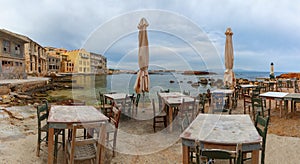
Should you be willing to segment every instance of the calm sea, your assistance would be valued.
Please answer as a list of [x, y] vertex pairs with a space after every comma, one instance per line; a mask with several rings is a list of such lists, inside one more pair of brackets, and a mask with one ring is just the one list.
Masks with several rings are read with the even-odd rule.
[[[131, 94], [134, 93], [134, 89], [133, 89], [136, 78], [136, 74], [116, 74], [112, 75], [108, 75], [88, 76], [81, 75], [73, 76], [73, 80], [76, 80], [76, 83], [73, 83], [73, 86], [79, 86], [84, 89], [61, 90], [52, 92], [50, 94], [55, 96], [58, 95], [63, 95], [68, 97], [72, 97], [75, 99], [84, 100], [91, 103], [96, 102], [99, 91], [104, 93], [113, 91], [118, 92], [122, 92]], [[199, 94], [207, 91], [207, 89], [214, 90], [216, 87], [210, 85], [206, 85], [192, 86], [191, 83], [197, 82], [202, 78], [218, 80], [219, 79], [223, 79], [223, 75], [207, 75], [203, 76], [187, 75], [183, 75], [179, 73], [163, 73], [159, 74], [150, 74], [150, 92], [145, 94], [146, 100], [150, 101], [149, 100], [156, 97], [157, 91], [161, 90], [169, 89], [172, 91], [176, 91], [181, 92], [185, 90], [189, 91], [193, 97]], [[236, 78], [245, 78], [250, 80], [254, 80], [258, 77], [269, 77], [269, 72], [235, 72]], [[276, 76], [281, 74], [281, 72], [275, 72]]]

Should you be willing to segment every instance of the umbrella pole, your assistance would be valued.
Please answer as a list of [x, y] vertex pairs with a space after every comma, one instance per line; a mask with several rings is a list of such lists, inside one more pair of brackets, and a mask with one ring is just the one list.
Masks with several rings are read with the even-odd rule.
[[145, 92], [143, 92], [143, 103], [142, 112], [145, 112]]

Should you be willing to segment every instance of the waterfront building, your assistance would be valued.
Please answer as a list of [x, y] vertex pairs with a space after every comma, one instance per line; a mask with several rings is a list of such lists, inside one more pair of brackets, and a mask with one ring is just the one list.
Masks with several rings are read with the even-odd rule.
[[25, 61], [24, 44], [29, 42], [25, 39], [21, 37], [17, 34], [6, 30], [4, 29], [0, 29], [0, 43], [1, 41], [0, 48], [0, 80], [7, 79], [26, 79], [27, 77], [25, 70]]
[[82, 73], [84, 74], [91, 73], [90, 58], [90, 53], [88, 52], [84, 49], [79, 49], [75, 50], [68, 51], [64, 54], [67, 56], [67, 61], [69, 61], [65, 64], [73, 64], [73, 73]]
[[25, 56], [26, 68], [26, 72], [28, 75], [39, 76], [44, 76], [47, 74], [48, 68], [48, 57], [46, 53], [46, 49], [42, 46], [36, 42], [29, 38], [25, 36], [22, 37], [27, 38], [28, 42], [28, 43], [25, 44]]
[[[64, 69], [63, 63], [62, 61], [67, 58], [68, 57], [64, 54], [68, 51], [67, 50], [63, 48], [45, 47], [47, 55], [48, 55], [48, 71], [49, 73], [53, 72], [58, 73], [65, 72], [63, 71]], [[68, 70], [67, 68], [66, 70]], [[67, 60], [64, 60], [65, 61]]]
[[106, 57], [103, 56], [103, 55], [91, 52], [90, 55], [91, 73], [100, 74], [105, 74], [107, 71], [107, 61]]

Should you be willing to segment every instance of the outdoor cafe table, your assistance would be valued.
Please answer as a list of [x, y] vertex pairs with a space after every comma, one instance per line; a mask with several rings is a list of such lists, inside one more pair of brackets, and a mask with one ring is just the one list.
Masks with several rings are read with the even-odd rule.
[[104, 94], [105, 98], [115, 102], [117, 104], [122, 103], [125, 99], [127, 94], [125, 93], [111, 93], [109, 94]]
[[[291, 112], [295, 112], [294, 106], [294, 102], [300, 102], [300, 93], [290, 93], [286, 95], [286, 97], [285, 95], [283, 99], [287, 101], [290, 100], [291, 102]], [[287, 109], [288, 105], [284, 105], [286, 111], [288, 111]]]
[[280, 117], [282, 117], [282, 100], [284, 100], [284, 97], [290, 93], [284, 92], [265, 92], [267, 93], [263, 93], [258, 96], [262, 97], [264, 99], [268, 99], [269, 101], [269, 108], [271, 111], [271, 100], [275, 100], [280, 101]]
[[[48, 140], [48, 163], [53, 163], [53, 151], [53, 141], [54, 129], [71, 129], [73, 124], [78, 123], [87, 123], [102, 122], [106, 123], [109, 119], [107, 117], [92, 106], [59, 106], [53, 105], [50, 110], [48, 118], [49, 129]], [[100, 159], [99, 160], [103, 161], [103, 152]], [[104, 151], [103, 146], [100, 151], [100, 153]], [[105, 131], [107, 129], [101, 129]]]
[[170, 133], [172, 130], [172, 126], [171, 124], [173, 120], [173, 113], [174, 109], [182, 104], [183, 98], [184, 100], [184, 102], [194, 102], [194, 98], [190, 96], [185, 95], [179, 92], [170, 92], [168, 93], [158, 93], [158, 94], [162, 99], [165, 105], [168, 106], [168, 119], [169, 117], [168, 123], [170, 124], [169, 129]]
[[259, 150], [261, 146], [262, 139], [255, 127], [249, 115], [229, 115], [207, 114], [199, 114], [196, 118], [183, 132], [180, 136], [182, 140], [183, 163], [187, 164], [189, 160], [189, 147], [194, 147], [196, 144], [196, 142], [199, 142], [200, 148], [217, 149], [221, 149], [236, 150], [236, 144], [242, 144], [242, 151], [248, 152], [252, 152], [252, 163], [257, 164], [259, 160]]

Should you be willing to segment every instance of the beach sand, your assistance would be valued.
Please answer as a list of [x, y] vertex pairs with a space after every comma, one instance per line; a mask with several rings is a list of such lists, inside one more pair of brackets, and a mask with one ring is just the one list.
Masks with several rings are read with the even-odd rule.
[[[130, 119], [122, 117], [120, 125], [120, 130], [118, 136], [116, 157], [112, 158], [111, 150], [107, 149], [105, 157], [106, 157], [105, 163], [182, 163], [182, 158], [181, 141], [178, 137], [180, 131], [170, 134], [163, 130], [153, 134], [151, 115], [151, 109], [146, 109], [145, 112], [138, 111], [138, 119]], [[18, 113], [19, 119], [9, 117], [3, 110], [0, 110], [0, 163], [47, 163], [47, 146], [43, 144], [44, 151], [41, 150], [40, 157], [36, 157], [37, 133], [37, 123], [35, 109], [32, 105], [31, 107], [23, 107], [6, 109], [15, 114]], [[278, 109], [271, 110], [271, 119], [267, 139], [265, 163], [270, 164], [282, 164], [280, 163], [297, 164], [300, 160], [300, 112], [290, 113], [286, 117], [280, 118]], [[242, 99], [239, 99], [238, 108], [232, 113], [242, 113], [243, 105]], [[64, 163], [63, 151], [60, 149], [58, 159], [58, 163]]]

